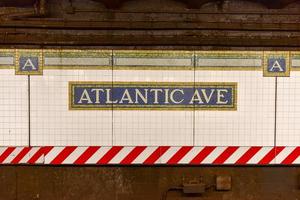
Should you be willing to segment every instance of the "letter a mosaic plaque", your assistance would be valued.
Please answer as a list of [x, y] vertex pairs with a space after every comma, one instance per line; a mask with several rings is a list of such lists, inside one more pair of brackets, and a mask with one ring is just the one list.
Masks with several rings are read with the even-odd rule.
[[264, 60], [263, 65], [264, 69], [263, 73], [265, 77], [289, 77], [290, 75], [290, 57], [289, 52], [264, 52]]
[[15, 71], [16, 75], [42, 75], [43, 73], [43, 64], [42, 51], [38, 50], [17, 50], [15, 58]]

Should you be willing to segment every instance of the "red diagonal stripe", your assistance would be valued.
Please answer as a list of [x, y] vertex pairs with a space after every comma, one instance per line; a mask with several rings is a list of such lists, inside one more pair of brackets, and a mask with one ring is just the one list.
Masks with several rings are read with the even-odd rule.
[[78, 158], [74, 163], [75, 164], [85, 164], [86, 161], [98, 151], [100, 147], [90, 146], [92, 147], [88, 147]]
[[15, 147], [7, 147], [7, 148], [0, 156], [0, 163], [3, 163], [8, 156], [17, 148]]
[[263, 147], [251, 147], [236, 161], [235, 165], [236, 164], [242, 165], [247, 164], [248, 161]]
[[282, 164], [291, 164], [299, 157], [300, 153], [300, 147], [296, 147], [281, 163]]
[[217, 147], [213, 146], [206, 146], [208, 147], [204, 147], [193, 159], [190, 163], [191, 164], [200, 164], [213, 150]]
[[170, 147], [171, 146], [161, 146], [157, 148], [143, 163], [143, 164], [148, 165], [154, 164]]
[[96, 163], [99, 164], [105, 164], [110, 163], [108, 162], [116, 156], [114, 155], [116, 155], [121, 151], [123, 147], [121, 146], [113, 146], [101, 159]]
[[134, 148], [120, 163], [121, 164], [130, 164], [144, 151], [146, 147], [144, 146], [138, 146]]
[[24, 147], [17, 155], [11, 162], [11, 164], [18, 164], [23, 157], [31, 150], [31, 147]]
[[216, 164], [224, 164], [225, 161], [240, 147], [228, 147], [211, 163]]
[[51, 164], [61, 164], [74, 150], [78, 147], [74, 146], [68, 146], [64, 148], [50, 163]]
[[257, 163], [263, 165], [268, 164], [274, 159], [276, 155], [280, 153], [284, 148], [285, 147], [274, 147]]
[[40, 147], [38, 151], [29, 159], [27, 163], [30, 164], [35, 164], [38, 159], [42, 156], [44, 156], [48, 154], [49, 152], [53, 147], [49, 146], [50, 147]]
[[184, 146], [180, 148], [167, 162], [167, 164], [177, 164], [190, 150], [194, 147], [188, 146]]

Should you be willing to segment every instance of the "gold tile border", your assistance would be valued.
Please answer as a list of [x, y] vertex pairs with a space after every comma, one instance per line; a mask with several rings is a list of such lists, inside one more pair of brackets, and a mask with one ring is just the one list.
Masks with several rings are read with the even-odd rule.
[[[174, 110], [185, 111], [209, 110], [218, 111], [237, 111], [237, 82], [123, 82], [93, 81], [69, 81], [68, 86], [69, 89], [68, 94], [69, 96], [68, 101], [69, 110], [137, 110], [135, 111], [141, 110], [164, 111], [169, 111], [167, 110], [174, 111]], [[197, 86], [205, 86], [224, 87], [229, 86], [233, 89], [232, 104], [233, 105], [221, 107], [210, 106], [202, 107], [196, 107], [194, 103], [190, 106], [182, 106], [174, 105], [172, 108], [172, 105], [167, 106], [161, 105], [163, 106], [147, 107], [138, 107], [134, 108], [126, 107], [115, 107], [113, 104], [105, 107], [85, 107], [87, 106], [79, 107], [73, 107], [72, 103], [74, 98], [74, 85], [96, 85], [98, 84], [105, 85], [113, 87], [115, 85], [122, 85], [126, 86], [127, 85], [139, 87], [152, 86], [164, 86], [169, 88], [172, 87], [184, 87], [189, 88]]]
[[194, 55], [194, 51], [184, 50], [113, 50], [113, 56], [116, 57], [125, 57], [125, 58], [130, 55], [131, 56], [135, 58], [148, 58], [148, 57], [152, 58], [153, 56], [156, 58], [163, 58], [168, 57], [166, 58], [178, 57], [178, 55], [182, 55], [180, 56], [188, 58], [192, 55]]
[[193, 71], [194, 69], [194, 61], [195, 57], [194, 55], [194, 51], [176, 50], [114, 50], [113, 53], [113, 62], [115, 62], [115, 58], [154, 58], [152, 59], [159, 58], [168, 58], [187, 59], [187, 58], [191, 59], [191, 61], [192, 65], [190, 66], [159, 66], [161, 65], [154, 66], [148, 65], [150, 66], [136, 65], [124, 65], [122, 66], [118, 65], [114, 65], [113, 68], [115, 70], [188, 70]]

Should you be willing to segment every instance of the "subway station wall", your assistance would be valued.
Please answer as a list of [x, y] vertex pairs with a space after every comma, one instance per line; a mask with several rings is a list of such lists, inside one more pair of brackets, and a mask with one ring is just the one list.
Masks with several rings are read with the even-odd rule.
[[296, 164], [300, 163], [299, 134], [300, 126], [298, 122], [300, 115], [300, 81], [298, 81], [300, 65], [300, 53], [284, 51], [166, 51], [142, 50], [138, 51], [120, 50], [73, 50], [25, 49], [1, 49], [0, 54], [0, 147], [0, 163], [9, 164], [25, 163], [30, 164]]

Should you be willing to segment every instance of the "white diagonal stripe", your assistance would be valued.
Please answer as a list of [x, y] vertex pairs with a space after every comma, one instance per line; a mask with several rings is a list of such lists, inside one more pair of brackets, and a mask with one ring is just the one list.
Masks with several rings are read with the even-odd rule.
[[141, 153], [140, 154], [137, 158], [133, 160], [132, 164], [143, 164], [146, 159], [159, 147], [148, 147]]
[[120, 164], [120, 162], [135, 148], [133, 147], [123, 147], [121, 151], [118, 152], [115, 156], [109, 163], [110, 164]]
[[222, 154], [228, 147], [217, 147], [200, 163], [203, 164], [212, 164], [214, 160]]
[[281, 164], [282, 161], [286, 159], [291, 152], [296, 148], [294, 147], [286, 147], [276, 156], [275, 161], [276, 164]]
[[3, 152], [4, 154], [4, 151], [8, 148], [6, 147], [0, 147], [0, 154], [1, 156]]
[[156, 164], [166, 164], [174, 154], [176, 154], [181, 147], [170, 147], [155, 163]]
[[24, 148], [26, 147], [18, 147], [16, 148], [15, 148], [13, 152], [3, 161], [4, 164], [8, 164], [11, 163], [11, 162], [23, 149]]
[[95, 164], [112, 148], [113, 147], [100, 147], [86, 162], [85, 164]]
[[[45, 160], [45, 155], [43, 154], [34, 162], [37, 164], [44, 164]], [[31, 152], [32, 151], [29, 152], [30, 158], [28, 160], [33, 157], [35, 153], [42, 148], [44, 147], [35, 147], [32, 149], [36, 149], [36, 152]]]
[[50, 164], [57, 156], [65, 147], [53, 147], [50, 151], [45, 157], [45, 164]]
[[[31, 148], [29, 152], [18, 162], [20, 163], [27, 163], [29, 160], [39, 149], [38, 147], [34, 147], [32, 148]], [[36, 162], [37, 164], [37, 161]]]
[[273, 147], [262, 147], [247, 163], [248, 164], [258, 164], [258, 163], [262, 158], [266, 156]]
[[197, 156], [199, 152], [203, 150], [203, 147], [193, 147], [178, 163], [179, 164], [188, 164]]
[[82, 154], [87, 148], [88, 147], [77, 147], [62, 163], [63, 164], [73, 164]]
[[237, 160], [239, 160], [245, 153], [250, 147], [239, 147], [224, 163], [225, 164], [235, 164]]
[[298, 156], [293, 162], [292, 164], [300, 164], [300, 156]]

